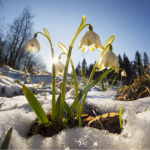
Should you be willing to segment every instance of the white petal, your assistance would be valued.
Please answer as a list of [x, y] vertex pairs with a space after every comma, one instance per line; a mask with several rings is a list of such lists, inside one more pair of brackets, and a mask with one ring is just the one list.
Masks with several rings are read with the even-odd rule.
[[111, 51], [110, 50], [106, 52], [102, 57], [103, 63], [106, 65], [108, 61], [108, 66], [106, 67], [111, 67], [112, 65], [116, 65], [118, 61], [118, 57]]
[[81, 39], [78, 44], [78, 47], [79, 49], [82, 48]]
[[82, 53], [86, 52], [88, 50], [88, 46], [84, 46], [86, 45], [82, 46]]
[[26, 45], [26, 49], [31, 50], [31, 54], [32, 53], [35, 51], [39, 52], [40, 48], [40, 44], [39, 43], [35, 37], [34, 37], [28, 41]]
[[83, 44], [84, 45], [89, 46], [95, 44], [96, 48], [97, 50], [97, 48], [101, 48], [102, 46], [102, 44], [101, 44], [99, 36], [94, 32], [92, 31], [87, 31], [83, 36], [79, 42], [78, 45], [79, 48], [81, 48]]

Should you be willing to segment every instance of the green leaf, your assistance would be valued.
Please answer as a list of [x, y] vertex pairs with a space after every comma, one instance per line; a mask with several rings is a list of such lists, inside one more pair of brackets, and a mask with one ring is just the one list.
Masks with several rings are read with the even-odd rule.
[[57, 43], [61, 49], [62, 49], [64, 53], [68, 55], [68, 49], [64, 46], [66, 45], [61, 44], [63, 43], [58, 42]]
[[[59, 119], [60, 109], [60, 103], [61, 97], [61, 93], [60, 93], [57, 99], [57, 101], [55, 107], [56, 108], [55, 110], [55, 114]], [[66, 102], [65, 101], [64, 108], [67, 114], [69, 112], [70, 108]], [[72, 112], [71, 116], [74, 116], [74, 113]]]
[[[65, 102], [64, 107], [67, 115], [67, 113], [68, 113], [70, 109], [69, 105]], [[74, 116], [74, 113], [72, 111], [71, 116]]]
[[50, 39], [50, 36], [48, 31], [44, 28], [43, 29], [47, 37]]
[[111, 70], [111, 68], [109, 69], [104, 73], [100, 76], [96, 78], [93, 82], [86, 87], [78, 94], [73, 103], [70, 109], [68, 114], [67, 115], [65, 122], [67, 122], [71, 115], [71, 114], [73, 111], [75, 107], [83, 95], [88, 92], [90, 88], [94, 87], [97, 83], [102, 81], [109, 73]]
[[12, 132], [12, 128], [10, 128], [6, 135], [1, 147], [1, 149], [7, 149], [9, 144]]
[[103, 81], [102, 82], [102, 91], [105, 91], [105, 89]]
[[121, 129], [122, 127], [122, 119], [121, 115], [122, 115], [123, 106], [120, 107], [119, 115], [120, 127]]
[[104, 46], [104, 50], [108, 44], [112, 44], [114, 40], [115, 36], [115, 34], [113, 34], [107, 41]]
[[61, 93], [60, 93], [57, 99], [55, 107], [55, 114], [59, 119], [60, 109], [60, 105]]
[[37, 116], [41, 124], [44, 124], [46, 127], [50, 125], [49, 122], [49, 121], [42, 107], [39, 102], [34, 95], [30, 89], [24, 85], [22, 85], [23, 87], [23, 92], [25, 96], [31, 107]]
[[145, 108], [144, 113], [146, 111], [149, 106], [149, 105]]
[[110, 87], [111, 89], [112, 87], [114, 83], [114, 82], [118, 76], [118, 74], [117, 74], [112, 83]]
[[79, 126], [82, 127], [82, 121], [80, 116], [79, 119]]
[[79, 28], [80, 28], [84, 25], [86, 20], [86, 16], [85, 15], [82, 17], [82, 21]]

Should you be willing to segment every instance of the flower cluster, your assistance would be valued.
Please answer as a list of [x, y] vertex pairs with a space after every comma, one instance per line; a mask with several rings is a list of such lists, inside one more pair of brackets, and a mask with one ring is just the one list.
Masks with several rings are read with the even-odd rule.
[[[87, 31], [81, 39], [78, 44], [79, 48], [82, 48], [82, 52], [83, 52], [87, 51], [88, 47], [90, 48], [92, 52], [96, 49], [98, 48], [99, 49], [104, 50], [104, 49], [102, 45], [99, 37], [95, 32], [91, 31]], [[98, 71], [100, 71], [106, 68], [108, 69], [111, 68], [117, 72], [117, 73], [119, 72], [119, 68], [120, 66], [118, 61], [118, 57], [110, 50], [108, 51], [101, 56], [98, 61], [98, 67], [99, 67]]]
[[[78, 44], [78, 48], [82, 48], [82, 52], [86, 52], [89, 48], [93, 53], [95, 49], [99, 49], [103, 51], [102, 52], [97, 62], [94, 67], [89, 79], [87, 87], [86, 86], [87, 92], [91, 87], [91, 85], [94, 86], [99, 82], [102, 82], [103, 78], [107, 76], [109, 72], [113, 69], [114, 70], [115, 70], [118, 74], [120, 65], [119, 64], [118, 57], [112, 52], [112, 48], [111, 45], [113, 41], [115, 36], [114, 36], [107, 41], [103, 47], [101, 43], [99, 35], [98, 35], [94, 32], [93, 31], [93, 27], [89, 24], [88, 24], [84, 25], [86, 16], [83, 16], [81, 24], [76, 33], [70, 45], [69, 50], [62, 44], [58, 42], [59, 47], [65, 52], [61, 54], [67, 54], [66, 66], [63, 65], [60, 59], [55, 59], [54, 56], [54, 52], [50, 37], [48, 31], [45, 29], [43, 29], [45, 33], [37, 32], [31, 40], [29, 40], [27, 44], [25, 49], [28, 51], [30, 49], [32, 54], [35, 51], [39, 52], [40, 48], [40, 45], [36, 38], [37, 34], [40, 33], [45, 36], [49, 40], [51, 47], [53, 63], [52, 72], [53, 70], [53, 77], [52, 88], [53, 86], [52, 95], [52, 123], [57, 119], [54, 117], [58, 117], [62, 122], [64, 118], [64, 115], [63, 117], [65, 106], [64, 108], [65, 101], [65, 94], [66, 88], [67, 74], [69, 61], [71, 64], [74, 76], [75, 90], [74, 89], [72, 90], [70, 95], [76, 96], [72, 106], [71, 107], [67, 106], [68, 107], [65, 123], [67, 123], [72, 114], [73, 111], [76, 106], [77, 110], [77, 114], [79, 121], [79, 126], [82, 126], [82, 122], [80, 121], [84, 106], [86, 98], [86, 91], [84, 90], [78, 94], [78, 88], [77, 79], [73, 63], [71, 59], [71, 54], [74, 42], [78, 35], [83, 29], [85, 26], [89, 25], [89, 31], [86, 32], [81, 39]], [[45, 126], [49, 126], [50, 125], [46, 115], [45, 115], [44, 111], [30, 90], [23, 85], [23, 87], [24, 93], [32, 108], [37, 115], [41, 123], [45, 125]], [[61, 89], [61, 93], [59, 99], [57, 100], [60, 100], [60, 105], [57, 105], [58, 108], [56, 110], [55, 99], [55, 76], [59, 76], [60, 75], [64, 75]], [[92, 83], [92, 79], [96, 70], [96, 67], [98, 67], [100, 71], [106, 68], [108, 69], [104, 74], [96, 79]], [[83, 98], [80, 107], [79, 101], [82, 96], [83, 96]]]

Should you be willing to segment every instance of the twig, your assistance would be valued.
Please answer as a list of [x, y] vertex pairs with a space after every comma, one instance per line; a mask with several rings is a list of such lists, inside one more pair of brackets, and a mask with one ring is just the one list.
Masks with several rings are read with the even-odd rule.
[[[98, 121], [102, 127], [104, 129], [105, 129], [102, 123], [100, 118], [96, 120], [98, 120]], [[92, 110], [96, 117], [97, 118], [97, 114], [95, 113], [94, 108]]]

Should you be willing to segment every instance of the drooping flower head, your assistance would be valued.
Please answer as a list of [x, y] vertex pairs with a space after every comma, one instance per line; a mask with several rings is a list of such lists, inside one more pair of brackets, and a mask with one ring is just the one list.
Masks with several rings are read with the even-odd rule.
[[106, 69], [112, 68], [112, 70], [116, 70], [114, 71], [118, 73], [119, 71], [119, 66], [120, 68], [118, 57], [110, 50], [109, 50], [99, 58], [98, 63], [98, 67], [99, 67], [98, 71], [100, 71], [106, 68], [108, 68]]
[[127, 76], [126, 72], [124, 70], [121, 72], [121, 76]]
[[28, 41], [25, 48], [28, 52], [29, 49], [32, 54], [35, 50], [36, 51], [39, 52], [40, 50], [40, 45], [38, 41], [34, 36], [33, 38]]
[[64, 73], [65, 66], [63, 64], [60, 59], [56, 59], [58, 60], [54, 62], [55, 64], [55, 72], [56, 76], [59, 76], [60, 74], [63, 75]]
[[96, 33], [90, 30], [91, 31], [87, 31], [83, 36], [81, 39], [78, 44], [79, 49], [82, 48], [82, 53], [87, 51], [89, 47], [90, 49], [93, 53], [95, 49], [102, 49], [102, 45], [99, 37]]

